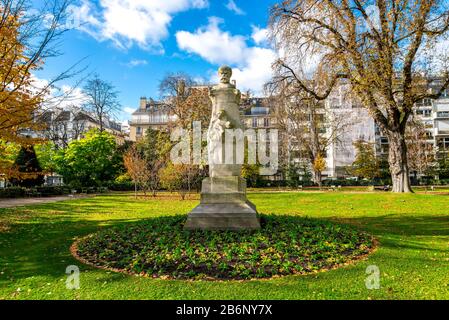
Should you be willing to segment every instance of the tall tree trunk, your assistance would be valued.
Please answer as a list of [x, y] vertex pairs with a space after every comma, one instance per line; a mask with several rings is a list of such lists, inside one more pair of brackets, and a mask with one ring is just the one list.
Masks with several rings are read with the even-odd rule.
[[407, 157], [407, 148], [405, 140], [405, 132], [394, 131], [387, 134], [389, 145], [389, 155], [388, 160], [393, 184], [392, 191], [398, 193], [406, 193], [413, 192], [411, 188], [410, 181], [408, 164]]
[[315, 171], [314, 169], [314, 179], [315, 181], [318, 185], [321, 190], [322, 187], [322, 175], [321, 171]]

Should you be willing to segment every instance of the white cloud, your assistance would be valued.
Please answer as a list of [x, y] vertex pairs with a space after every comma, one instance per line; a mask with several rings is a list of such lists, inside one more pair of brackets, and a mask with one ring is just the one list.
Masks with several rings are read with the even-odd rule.
[[208, 0], [100, 0], [98, 6], [95, 6], [86, 0], [81, 0], [80, 6], [70, 6], [73, 19], [71, 20], [76, 28], [91, 35], [99, 41], [109, 40], [113, 41], [116, 46], [126, 49], [136, 44], [143, 48], [162, 51], [161, 41], [168, 36], [168, 27], [172, 20], [173, 16], [177, 13], [191, 9], [201, 9], [208, 6]]
[[136, 110], [133, 108], [129, 107], [126, 107], [122, 110], [126, 113], [131, 114]]
[[71, 86], [67, 85], [63, 85], [60, 91], [64, 94], [65, 98], [61, 101], [61, 103], [60, 107], [66, 107], [74, 105], [80, 107], [84, 104], [87, 98], [85, 94], [82, 91], [82, 89], [77, 87], [75, 88]]
[[143, 59], [133, 59], [126, 63], [125, 65], [131, 68], [139, 66], [143, 66], [148, 64], [148, 61]]
[[268, 30], [265, 28], [260, 28], [256, 26], [252, 26], [252, 33], [251, 37], [255, 43], [259, 45], [262, 44], [266, 43], [268, 39]]
[[[271, 78], [272, 72], [271, 66], [276, 58], [274, 50], [257, 46], [253, 47], [248, 47], [245, 36], [237, 35], [233, 35], [220, 29], [221, 18], [211, 17], [207, 26], [200, 28], [194, 32], [181, 31], [177, 32], [176, 37], [179, 48], [188, 52], [196, 54], [200, 56], [207, 61], [215, 65], [224, 64], [230, 64], [233, 68], [233, 78], [238, 82], [238, 87], [242, 90], [251, 90], [257, 94], [261, 93], [264, 84]], [[216, 82], [218, 78], [213, 74], [211, 81]]]
[[216, 17], [211, 17], [209, 20], [209, 25], [199, 29], [194, 33], [186, 31], [179, 31], [176, 33], [176, 37], [179, 48], [190, 53], [195, 53], [212, 63], [228, 63], [230, 64], [239, 62], [245, 54], [244, 52], [247, 48], [244, 36], [232, 36], [230, 33], [221, 31], [218, 25], [224, 21]]
[[229, 0], [227, 4], [226, 3], [226, 8], [231, 11], [238, 15], [244, 15], [246, 14], [242, 9], [238, 7], [234, 0]]
[[44, 93], [43, 90], [47, 90], [43, 96], [44, 100], [43, 107], [44, 109], [48, 109], [56, 107], [62, 108], [64, 109], [74, 105], [80, 108], [86, 99], [86, 97], [83, 93], [81, 88], [71, 86], [66, 84], [58, 85], [51, 85], [49, 80], [40, 78], [33, 74], [31, 78], [31, 91], [38, 93]]

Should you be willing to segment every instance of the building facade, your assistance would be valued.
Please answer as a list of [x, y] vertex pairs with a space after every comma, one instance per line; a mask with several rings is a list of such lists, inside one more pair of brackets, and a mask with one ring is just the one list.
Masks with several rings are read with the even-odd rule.
[[268, 99], [264, 98], [246, 98], [242, 100], [242, 104], [240, 107], [241, 113], [241, 117], [242, 121], [246, 128], [261, 129], [267, 129], [276, 128], [276, 119], [273, 114], [273, 109]]
[[[386, 159], [388, 155], [388, 139], [384, 136], [379, 128], [366, 109], [361, 106], [356, 99], [351, 99], [347, 93], [350, 90], [344, 86], [340, 86], [331, 94], [325, 102], [326, 108], [333, 114], [339, 114], [348, 120], [349, 124], [344, 129], [336, 141], [329, 146], [326, 159], [327, 167], [325, 175], [331, 178], [347, 177], [348, 173], [346, 172], [345, 167], [349, 166], [354, 162], [356, 155], [356, 151], [353, 144], [358, 140], [363, 140], [374, 145], [377, 157]], [[434, 148], [437, 157], [449, 153], [449, 95], [447, 89], [440, 98], [435, 100], [429, 99], [424, 99], [415, 104], [413, 112], [413, 119], [420, 122], [425, 130], [425, 142]]]
[[130, 141], [136, 141], [140, 139], [145, 135], [145, 131], [149, 128], [155, 130], [167, 130], [169, 123], [176, 120], [176, 116], [174, 115], [170, 106], [163, 102], [154, 101], [152, 98], [148, 99], [145, 97], [141, 97], [139, 107], [136, 111], [132, 113], [130, 124]]
[[[377, 157], [386, 157], [388, 153], [388, 141], [367, 111], [358, 100], [349, 94], [350, 89], [347, 85], [343, 84], [335, 88], [316, 113], [325, 124], [322, 134], [331, 141], [326, 147], [325, 161], [326, 167], [322, 174], [323, 178], [345, 178], [350, 177], [347, 168], [351, 166], [355, 160], [357, 153], [354, 142], [361, 140], [374, 144]], [[416, 104], [414, 111], [414, 119], [418, 120], [424, 125], [426, 132], [426, 142], [435, 147], [438, 153], [449, 152], [449, 95], [446, 91], [442, 97], [436, 100], [425, 99]], [[176, 117], [167, 104], [142, 97], [140, 101], [140, 106], [132, 115], [130, 123], [130, 139], [135, 142], [144, 135], [146, 129], [151, 128], [157, 130], [167, 130], [170, 122], [176, 121]], [[280, 128], [274, 106], [270, 104], [270, 98], [250, 98], [243, 95], [240, 109], [242, 121], [246, 128], [261, 129], [267, 129]], [[297, 154], [302, 154], [289, 147], [285, 147], [292, 153], [288, 157], [288, 161], [299, 163], [307, 162], [307, 159], [298, 158]], [[298, 124], [290, 123], [287, 130], [295, 130], [295, 125], [308, 126], [307, 119], [302, 123]], [[290, 136], [285, 143], [293, 145], [292, 140], [294, 135], [286, 133]]]
[[[86, 132], [95, 128], [100, 129], [100, 122], [96, 120], [92, 114], [76, 106], [71, 106], [64, 108], [54, 108], [44, 111], [38, 115], [37, 120], [42, 123], [44, 128], [40, 131], [33, 134], [39, 137], [43, 137], [51, 141], [60, 147], [65, 147], [73, 140], [77, 140], [83, 138]], [[104, 130], [110, 133], [115, 137], [118, 144], [123, 144], [127, 138], [126, 134], [121, 131], [121, 124], [107, 117], [103, 122], [103, 126]]]
[[376, 124], [365, 107], [364, 109], [358, 100], [348, 94], [349, 90], [348, 85], [341, 85], [335, 89], [325, 101], [326, 116], [329, 117], [326, 135], [331, 136], [329, 145], [327, 146], [326, 159], [326, 169], [323, 173], [323, 177], [333, 178], [337, 178], [349, 176], [347, 169], [354, 161], [356, 157], [356, 150], [353, 143], [360, 140], [375, 144], [376, 140]]
[[[177, 117], [173, 112], [170, 106], [163, 102], [156, 101], [142, 97], [140, 100], [140, 106], [132, 115], [130, 123], [130, 140], [136, 141], [143, 137], [147, 129], [150, 128], [154, 130], [167, 130], [170, 123], [176, 121]], [[240, 107], [241, 118], [246, 128], [262, 129], [263, 128], [268, 129], [276, 127], [276, 120], [272, 114], [272, 109], [268, 103], [268, 99], [262, 98], [249, 98], [243, 97], [241, 106]]]

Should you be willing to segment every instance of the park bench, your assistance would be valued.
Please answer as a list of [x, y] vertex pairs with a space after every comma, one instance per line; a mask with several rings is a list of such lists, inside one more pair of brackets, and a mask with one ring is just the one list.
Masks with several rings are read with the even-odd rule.
[[389, 185], [386, 185], [382, 186], [376, 186], [375, 185], [374, 190], [385, 191], [390, 191], [390, 187]]

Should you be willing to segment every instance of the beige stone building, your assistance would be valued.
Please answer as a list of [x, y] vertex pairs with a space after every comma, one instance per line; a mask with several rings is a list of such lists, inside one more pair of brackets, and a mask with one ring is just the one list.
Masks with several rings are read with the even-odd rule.
[[[140, 100], [139, 110], [138, 108], [132, 115], [130, 123], [130, 141], [136, 141], [144, 136], [146, 130], [149, 128], [156, 130], [167, 130], [168, 124], [171, 122], [177, 120], [176, 115], [173, 114], [170, 106], [163, 102], [156, 101], [142, 97]], [[268, 129], [276, 127], [276, 120], [272, 114], [272, 109], [269, 104], [267, 99], [263, 98], [249, 98], [243, 97], [241, 107], [240, 105], [241, 118], [246, 128], [262, 129], [263, 128]], [[198, 88], [202, 88], [205, 86], [198, 86]]]
[[263, 98], [248, 98], [246, 99], [242, 99], [241, 111], [241, 115], [242, 121], [246, 128], [263, 129], [268, 129], [276, 127], [276, 119], [273, 115], [272, 111], [273, 111], [267, 99]]
[[141, 97], [139, 107], [132, 115], [130, 123], [130, 141], [136, 141], [143, 137], [145, 133], [145, 131], [149, 128], [156, 130], [166, 130], [170, 122], [176, 120], [176, 116], [172, 112], [170, 106], [162, 102], [154, 101], [152, 98], [148, 99], [145, 97]]

